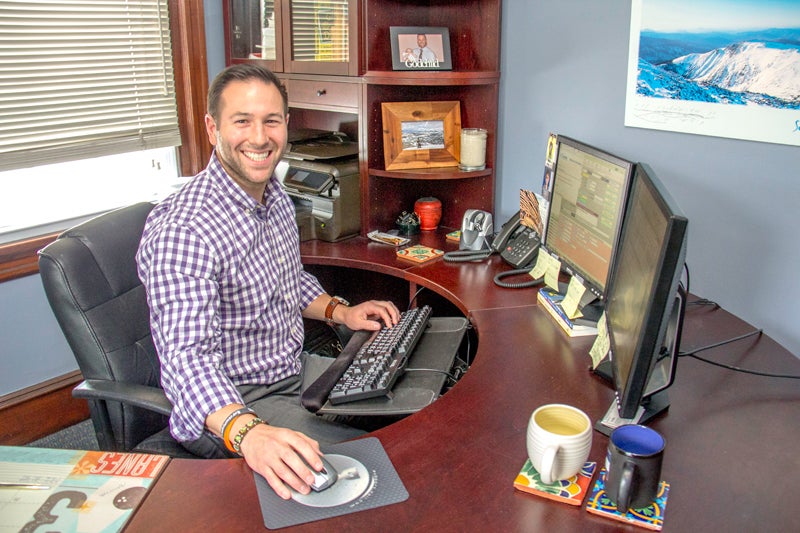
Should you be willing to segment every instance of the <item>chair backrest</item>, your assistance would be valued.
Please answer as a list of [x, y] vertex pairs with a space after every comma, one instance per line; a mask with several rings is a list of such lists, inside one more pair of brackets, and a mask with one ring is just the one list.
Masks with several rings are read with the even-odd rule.
[[[149, 328], [149, 310], [144, 289], [137, 275], [135, 257], [147, 215], [153, 207], [151, 203], [143, 202], [106, 213], [67, 230], [52, 243], [39, 252], [39, 267], [46, 294], [58, 322], [75, 356], [84, 379], [100, 379], [160, 387], [160, 366]], [[144, 409], [107, 401], [109, 428], [98, 428], [95, 406], [90, 403], [101, 448], [126, 451], [167, 425], [167, 418]]]

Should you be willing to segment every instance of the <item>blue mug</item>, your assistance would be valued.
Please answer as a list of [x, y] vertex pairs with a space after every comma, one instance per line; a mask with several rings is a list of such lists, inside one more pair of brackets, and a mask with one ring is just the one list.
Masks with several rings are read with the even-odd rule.
[[654, 502], [658, 494], [664, 450], [666, 442], [663, 436], [653, 429], [640, 425], [623, 425], [615, 429], [610, 436], [606, 461], [606, 479], [605, 484], [606, 496], [614, 503], [620, 513], [627, 513], [628, 509], [640, 509], [648, 507]]

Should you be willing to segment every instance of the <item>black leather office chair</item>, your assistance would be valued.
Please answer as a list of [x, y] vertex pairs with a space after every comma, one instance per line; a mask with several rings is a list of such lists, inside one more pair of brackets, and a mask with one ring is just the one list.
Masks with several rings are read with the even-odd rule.
[[[64, 232], [52, 243], [39, 252], [39, 267], [46, 294], [58, 322], [75, 356], [85, 380], [72, 391], [74, 397], [87, 399], [99, 446], [104, 450], [160, 453], [176, 457], [194, 457], [169, 434], [167, 423], [172, 407], [160, 386], [160, 365], [151, 335], [145, 290], [138, 277], [135, 258], [146, 218], [153, 207], [152, 203], [144, 202], [103, 214]], [[305, 350], [335, 357], [353, 333], [345, 327], [331, 328], [321, 322], [306, 322]]]
[[39, 252], [39, 269], [48, 300], [72, 350], [85, 380], [73, 392], [73, 396], [87, 399], [100, 449], [118, 451], [142, 451], [187, 457], [193, 456], [170, 436], [167, 426], [171, 405], [160, 386], [160, 366], [149, 328], [149, 312], [144, 288], [137, 275], [135, 256], [146, 218], [154, 204], [143, 202], [101, 215], [64, 232], [52, 243]]

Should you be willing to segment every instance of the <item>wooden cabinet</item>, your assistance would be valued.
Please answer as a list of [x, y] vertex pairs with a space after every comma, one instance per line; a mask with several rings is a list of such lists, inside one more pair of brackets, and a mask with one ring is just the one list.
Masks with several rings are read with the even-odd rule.
[[[500, 70], [500, 32], [501, 0], [278, 0], [271, 2], [240, 0], [227, 0], [225, 9], [226, 55], [229, 64], [242, 61], [264, 61], [285, 80], [290, 96], [291, 128], [310, 127], [343, 131], [360, 142], [360, 156], [362, 235], [374, 229], [390, 230], [401, 211], [411, 211], [417, 199], [424, 196], [438, 197], [443, 204], [442, 227], [458, 228], [465, 210], [471, 207], [493, 212]], [[486, 170], [463, 172], [456, 167], [395, 171], [385, 169], [381, 104], [385, 102], [413, 102], [418, 101], [460, 101], [461, 128], [483, 128], [487, 130]], [[390, 26], [445, 27], [449, 30], [452, 71], [393, 71]], [[300, 23], [328, 8], [335, 10], [322, 18], [332, 23], [327, 41], [346, 43], [347, 53], [336, 58], [321, 54], [315, 30]], [[274, 20], [276, 31], [275, 59], [259, 59], [258, 35], [251, 21], [257, 16], [259, 21]], [[343, 9], [347, 15], [347, 24], [342, 23]], [[261, 50], [270, 48], [261, 43]]]

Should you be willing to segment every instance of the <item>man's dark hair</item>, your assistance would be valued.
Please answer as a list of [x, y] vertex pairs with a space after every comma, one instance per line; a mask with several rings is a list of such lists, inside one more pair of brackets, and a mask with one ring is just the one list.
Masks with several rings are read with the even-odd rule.
[[209, 88], [207, 102], [207, 111], [216, 122], [219, 118], [219, 100], [224, 89], [231, 83], [237, 81], [244, 81], [257, 80], [277, 87], [283, 99], [284, 115], [288, 115], [289, 108], [288, 103], [288, 95], [285, 87], [277, 76], [270, 70], [258, 64], [252, 63], [243, 63], [230, 66], [218, 74], [212, 82]]

